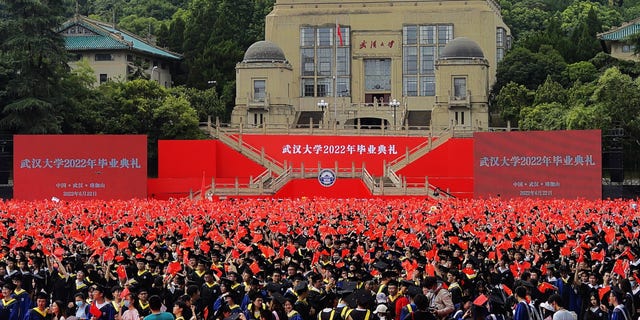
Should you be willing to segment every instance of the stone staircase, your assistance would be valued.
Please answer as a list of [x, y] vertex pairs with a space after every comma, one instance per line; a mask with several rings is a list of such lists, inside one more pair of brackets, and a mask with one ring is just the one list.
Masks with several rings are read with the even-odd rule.
[[[237, 182], [233, 185], [219, 186], [213, 181], [205, 191], [204, 196], [210, 196], [273, 195], [291, 180], [317, 178], [321, 168], [294, 168], [266, 154], [264, 148], [260, 150], [242, 141], [242, 135], [229, 133], [219, 126], [208, 123], [207, 128], [203, 129], [213, 138], [217, 139], [257, 163], [265, 167], [265, 171], [256, 177], [251, 177], [248, 183], [241, 184]], [[406, 150], [405, 154], [385, 165], [384, 175], [380, 177], [374, 177], [364, 168], [333, 168], [338, 178], [360, 178], [374, 195], [411, 195], [437, 197], [447, 195], [432, 185], [425, 179], [425, 183], [419, 186], [409, 186], [404, 178], [399, 176], [395, 173], [402, 169], [412, 162], [422, 157], [432, 150], [442, 145], [453, 136], [452, 130], [445, 130], [434, 139], [431, 132], [426, 141], [410, 150]], [[204, 195], [199, 192], [192, 194], [192, 198], [200, 198]]]

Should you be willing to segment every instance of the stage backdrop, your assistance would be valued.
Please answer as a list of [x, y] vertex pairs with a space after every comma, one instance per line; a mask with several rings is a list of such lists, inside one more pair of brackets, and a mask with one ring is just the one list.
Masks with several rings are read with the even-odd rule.
[[597, 130], [578, 131], [488, 132], [474, 133], [474, 191], [475, 197], [487, 197], [499, 195], [504, 198], [522, 197], [539, 198], [560, 198], [571, 199], [575, 198], [600, 199], [602, 191], [601, 132]]
[[55, 198], [65, 200], [100, 199], [126, 199], [147, 197], [147, 135], [15, 135], [14, 140], [14, 199], [30, 200], [49, 199]]

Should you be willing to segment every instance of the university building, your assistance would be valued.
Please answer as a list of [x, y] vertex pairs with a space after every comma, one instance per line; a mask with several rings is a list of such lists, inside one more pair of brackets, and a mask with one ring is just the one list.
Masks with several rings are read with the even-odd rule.
[[236, 104], [232, 114], [231, 124], [247, 127], [316, 128], [381, 128], [395, 130], [460, 128], [466, 130], [486, 130], [489, 125], [488, 97], [491, 85], [495, 82], [496, 67], [511, 45], [510, 29], [503, 22], [498, 4], [493, 0], [408, 1], [400, 0], [277, 0], [273, 10], [266, 18], [265, 39], [252, 45], [236, 68]]
[[90, 19], [83, 16], [77, 15], [62, 25], [58, 32], [64, 37], [65, 47], [72, 56], [71, 67], [76, 68], [79, 61], [83, 60], [88, 62], [89, 66], [94, 70], [96, 77], [96, 84], [101, 84], [108, 81], [125, 81], [135, 78], [147, 78], [157, 82], [163, 87], [172, 87], [172, 73], [182, 59], [181, 55], [156, 46], [150, 41], [125, 30], [120, 29], [112, 24]]
[[605, 32], [598, 34], [598, 38], [601, 42], [606, 53], [609, 53], [612, 57], [623, 60], [640, 61], [640, 58], [635, 53], [636, 46], [628, 41], [629, 37], [640, 32], [640, 17], [631, 21], [625, 23], [618, 27], [615, 27]]

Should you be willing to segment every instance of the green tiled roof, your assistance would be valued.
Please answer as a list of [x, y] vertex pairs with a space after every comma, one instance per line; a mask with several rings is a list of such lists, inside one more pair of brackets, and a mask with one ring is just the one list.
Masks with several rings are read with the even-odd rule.
[[95, 35], [97, 36], [66, 36], [64, 37], [66, 49], [74, 51], [79, 50], [109, 49], [111, 50], [116, 49], [129, 49], [129, 46], [118, 41], [112, 38], [105, 36]]
[[624, 40], [628, 37], [632, 35], [640, 32], [640, 21], [637, 19], [622, 26], [600, 34], [598, 36], [599, 39], [604, 40], [608, 40], [619, 41]]
[[88, 29], [96, 33], [93, 35], [64, 35], [66, 49], [71, 51], [92, 50], [129, 50], [136, 51], [151, 55], [173, 60], [182, 60], [181, 55], [157, 47], [145, 42], [138, 37], [126, 31], [117, 29], [108, 24], [93, 20], [78, 15], [74, 19], [67, 21], [60, 30], [64, 30], [73, 25], [79, 25]]
[[133, 44], [133, 48], [141, 51], [155, 55], [161, 56], [172, 59], [181, 59], [181, 57], [177, 55], [162, 49], [153, 46], [148, 44], [143, 41], [128, 34], [119, 30], [117, 30], [111, 27], [103, 26], [101, 27], [105, 29], [112, 33], [121, 33], [125, 41]]

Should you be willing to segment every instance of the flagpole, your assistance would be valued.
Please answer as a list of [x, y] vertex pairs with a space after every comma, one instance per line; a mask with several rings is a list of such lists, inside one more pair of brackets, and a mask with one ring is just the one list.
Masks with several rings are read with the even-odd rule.
[[337, 68], [338, 60], [338, 50], [339, 38], [340, 30], [339, 29], [340, 27], [338, 23], [338, 19], [336, 17], [336, 24], [334, 47], [334, 58], [335, 60], [334, 73], [334, 124], [337, 129], [337, 86], [338, 66]]

